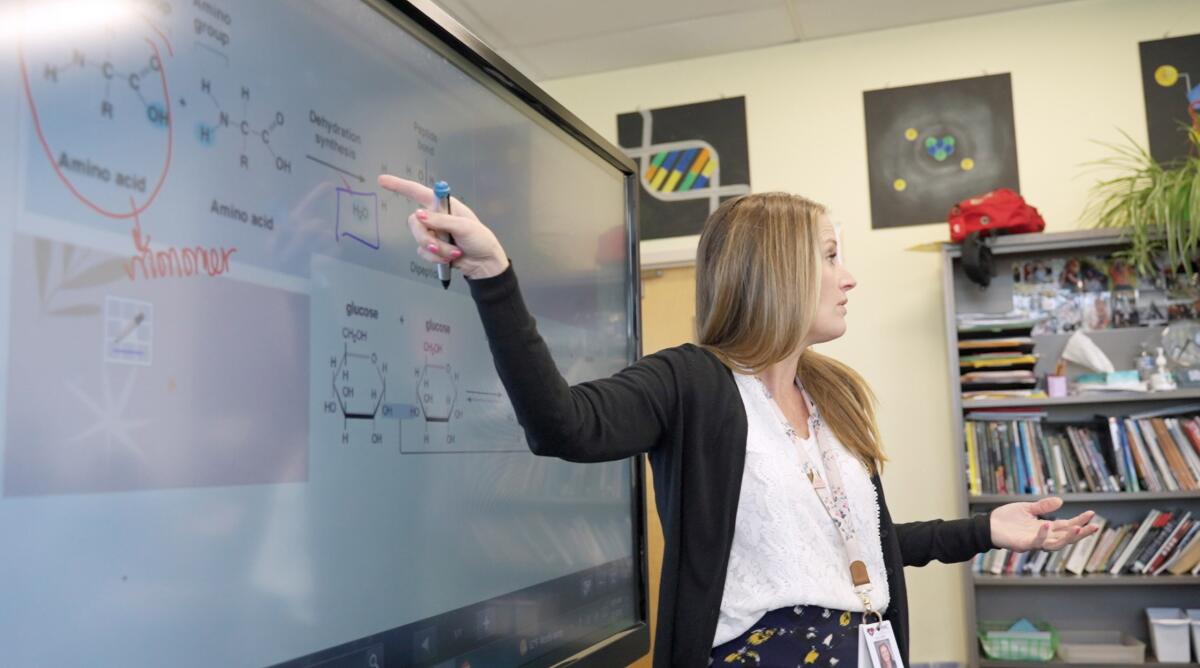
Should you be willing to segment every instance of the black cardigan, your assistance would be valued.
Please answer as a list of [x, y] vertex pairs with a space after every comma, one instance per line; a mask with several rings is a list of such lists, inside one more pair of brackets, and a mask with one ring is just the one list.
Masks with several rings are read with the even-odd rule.
[[[657, 505], [665, 541], [653, 666], [706, 666], [717, 626], [744, 467], [748, 420], [731, 371], [706, 349], [689, 344], [651, 354], [609, 378], [569, 386], [558, 371], [524, 303], [512, 266], [493, 278], [469, 281], [499, 374], [533, 453], [578, 462], [608, 461], [649, 453]], [[908, 664], [908, 618], [903, 566], [922, 566], [934, 559], [946, 563], [963, 562], [992, 547], [988, 515], [980, 514], [969, 519], [893, 524], [878, 476], [872, 476], [879, 500], [881, 538], [891, 601], [884, 617], [892, 622], [904, 663]]]

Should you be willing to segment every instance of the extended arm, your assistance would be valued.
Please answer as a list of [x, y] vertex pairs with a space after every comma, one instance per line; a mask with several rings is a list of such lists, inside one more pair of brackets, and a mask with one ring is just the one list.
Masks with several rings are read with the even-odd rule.
[[499, 241], [468, 206], [451, 198], [451, 214], [442, 212], [433, 191], [421, 183], [382, 174], [378, 184], [424, 205], [407, 220], [421, 257], [433, 263], [452, 264], [466, 277], [479, 311], [496, 367], [533, 452], [574, 461], [600, 461], [620, 459], [653, 449], [669, 423], [669, 413], [676, 405], [677, 384], [670, 353], [649, 356], [609, 378], [569, 386], [558, 370], [521, 295], [515, 273]]
[[534, 453], [585, 462], [619, 459], [649, 451], [658, 443], [676, 403], [677, 386], [673, 367], [665, 355], [651, 355], [611, 377], [569, 386], [560, 374], [521, 297], [515, 274], [511, 265], [500, 276], [468, 281], [481, 317], [497, 369]]
[[955, 563], [971, 559], [977, 554], [993, 548], [1002, 548], [1020, 552], [1038, 549], [1056, 551], [1099, 531], [1098, 526], [1089, 523], [1095, 513], [1088, 510], [1069, 519], [1048, 520], [1040, 517], [1060, 509], [1064, 503], [1057, 497], [1047, 497], [1034, 502], [1016, 502], [1003, 505], [988, 513], [975, 515], [968, 519], [954, 520], [936, 520], [895, 525], [905, 566], [922, 566], [935, 559], [944, 563]]
[[903, 565], [908, 566], [923, 566], [934, 560], [944, 563], [956, 563], [969, 560], [978, 554], [992, 548], [989, 514], [980, 514], [967, 519], [947, 520], [938, 519], [927, 521], [896, 524], [895, 529], [900, 543]]

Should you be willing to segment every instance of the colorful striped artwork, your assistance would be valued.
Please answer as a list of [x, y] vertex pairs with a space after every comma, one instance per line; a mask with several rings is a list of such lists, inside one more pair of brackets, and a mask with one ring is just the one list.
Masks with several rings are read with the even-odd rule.
[[745, 98], [737, 97], [652, 109], [643, 109], [617, 115], [618, 143], [638, 166], [638, 202], [639, 232], [643, 241], [685, 238], [684, 246], [693, 246], [706, 218], [725, 200], [750, 193], [748, 154], [746, 136]]
[[717, 159], [708, 148], [689, 148], [654, 153], [649, 161], [645, 175], [645, 183], [650, 189], [660, 192], [686, 192], [707, 187], [717, 166]]

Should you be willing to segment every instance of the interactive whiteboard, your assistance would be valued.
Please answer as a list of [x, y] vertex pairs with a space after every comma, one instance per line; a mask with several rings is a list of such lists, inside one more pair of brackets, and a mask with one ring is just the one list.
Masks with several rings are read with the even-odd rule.
[[444, 291], [432, 267], [419, 259], [404, 220], [416, 205], [374, 185], [379, 172], [448, 183], [501, 237], [559, 367], [571, 383], [612, 374], [638, 355], [630, 183], [632, 166], [431, 5], [230, 0], [0, 3], [0, 129], [5, 135], [0, 163], [0, 537], [0, 665], [177, 666], [548, 666], [615, 635], [633, 657], [646, 646], [639, 470], [631, 461], [582, 465], [531, 456], [493, 366], [475, 308], [461, 275]]

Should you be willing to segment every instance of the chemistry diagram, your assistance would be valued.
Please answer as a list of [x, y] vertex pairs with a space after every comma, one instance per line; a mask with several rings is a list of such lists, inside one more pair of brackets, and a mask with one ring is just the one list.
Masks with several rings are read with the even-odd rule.
[[[508, 443], [496, 433], [496, 422], [513, 425], [513, 434], [517, 433], [511, 407], [496, 378], [491, 381], [496, 387], [468, 379], [452, 360], [445, 342], [430, 335], [421, 341], [419, 361], [392, 363], [387, 356], [400, 357], [393, 352], [381, 352], [377, 347], [375, 334], [360, 326], [345, 325], [341, 329], [341, 349], [327, 357], [327, 382], [316, 380], [325, 385], [326, 398], [321, 401], [321, 413], [337, 423], [337, 444], [344, 447], [388, 447], [401, 454], [459, 454], [485, 452], [526, 451], [520, 439]], [[427, 318], [419, 323], [419, 330], [435, 335], [450, 328]], [[350, 308], [375, 313], [374, 309], [351, 304]], [[397, 325], [408, 325], [409, 318], [397, 318]]]
[[283, 133], [296, 125], [289, 113], [269, 100], [270, 91], [260, 97], [258, 85], [247, 83], [232, 73], [228, 55], [216, 52], [222, 63], [193, 63], [193, 54], [215, 51], [172, 30], [172, 7], [166, 2], [153, 9], [147, 8], [128, 20], [111, 19], [82, 35], [54, 40], [22, 40], [17, 47], [20, 75], [30, 126], [29, 146], [31, 155], [41, 153], [50, 169], [47, 175], [35, 171], [29, 187], [37, 192], [56, 180], [87, 209], [105, 218], [131, 220], [153, 205], [169, 177], [197, 149], [206, 151], [225, 174], [293, 174], [293, 160]]
[[228, 24], [230, 17], [223, 13], [212, 14], [200, 7], [193, 27], [197, 37], [193, 44], [196, 53], [206, 56], [202, 74], [194, 74], [180, 86], [182, 96], [179, 102], [195, 118], [193, 136], [200, 146], [215, 149], [222, 168], [248, 174], [274, 173], [288, 175], [292, 174], [292, 158], [282, 147], [278, 135], [290, 120], [284, 111], [256, 92], [258, 88], [233, 75], [230, 56], [226, 49], [231, 37], [218, 26]]
[[[266, 108], [253, 97], [250, 86], [242, 84], [235, 87], [235, 95], [231, 96], [218, 85], [214, 95], [214, 79], [200, 76], [197, 91], [211, 108], [205, 112], [198, 112], [202, 119], [196, 123], [196, 138], [200, 144], [209, 147], [217, 146], [227, 142], [237, 146], [238, 153], [235, 163], [240, 170], [251, 171], [262, 169], [284, 174], [292, 174], [292, 161], [280, 152], [272, 141], [274, 134], [285, 126], [286, 116], [282, 110]], [[237, 117], [232, 115], [234, 108], [241, 112]], [[230, 97], [236, 97], [235, 101], [230, 105]]]
[[167, 75], [175, 53], [167, 37], [147, 16], [137, 21], [105, 25], [85, 37], [69, 42], [62, 40], [22, 41], [18, 46], [20, 76], [32, 130], [31, 153], [43, 152], [56, 179], [85, 207], [106, 218], [127, 219], [139, 214], [155, 200], [169, 172], [173, 147], [174, 121]]

